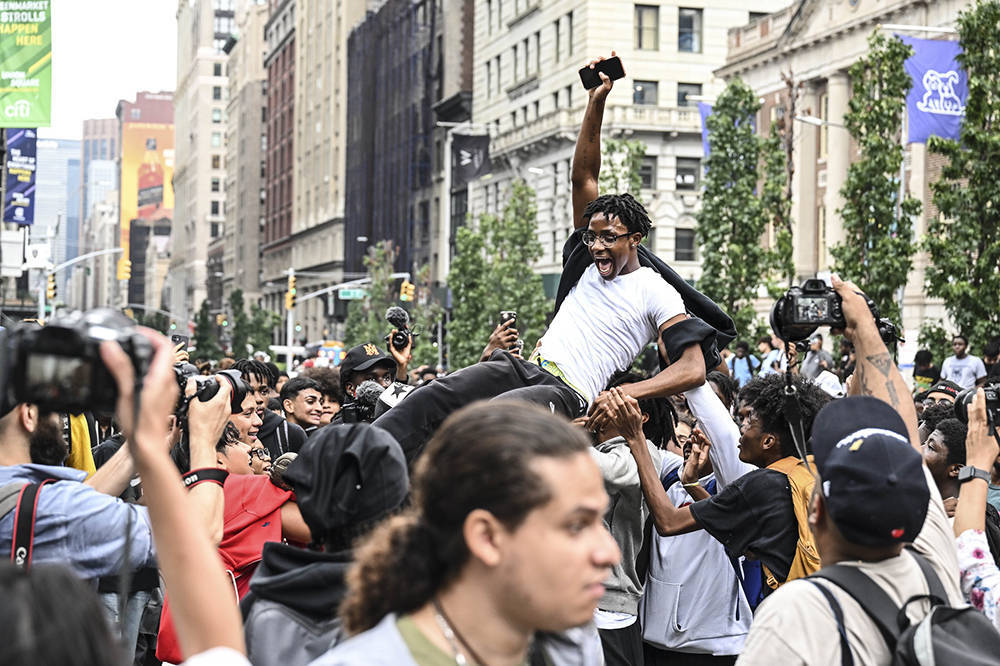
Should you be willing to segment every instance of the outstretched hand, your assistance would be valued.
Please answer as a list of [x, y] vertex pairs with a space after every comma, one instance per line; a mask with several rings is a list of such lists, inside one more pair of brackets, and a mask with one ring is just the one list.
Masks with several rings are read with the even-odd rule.
[[711, 446], [711, 442], [703, 432], [698, 427], [692, 430], [690, 438], [691, 447], [691, 451], [686, 460], [680, 476], [682, 483], [696, 483], [700, 477], [699, 472], [704, 466], [709, 458], [709, 451]]
[[[597, 72], [602, 84], [589, 90], [589, 95], [592, 100], [599, 101], [604, 100], [613, 88], [614, 82], [608, 75], [603, 72]], [[595, 69], [597, 63], [609, 59], [601, 56], [587, 64], [590, 69]], [[616, 52], [612, 49], [610, 58], [616, 57]]]
[[515, 324], [514, 320], [508, 319], [497, 326], [491, 334], [480, 360], [483, 361], [487, 360], [492, 353], [497, 350], [511, 350], [514, 346], [518, 339], [519, 334]]
[[602, 393], [598, 398], [601, 402], [600, 407], [596, 401], [587, 427], [596, 432], [600, 432], [610, 425], [629, 443], [638, 442], [645, 442], [645, 436], [643, 432], [643, 415], [637, 401], [626, 393], [622, 387], [615, 387]]

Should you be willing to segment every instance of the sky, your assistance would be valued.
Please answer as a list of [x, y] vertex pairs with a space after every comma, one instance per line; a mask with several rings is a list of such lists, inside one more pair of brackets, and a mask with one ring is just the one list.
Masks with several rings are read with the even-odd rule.
[[39, 138], [81, 139], [83, 120], [93, 118], [113, 118], [119, 99], [134, 99], [136, 91], [173, 91], [176, 85], [176, 0], [56, 0], [52, 2], [53, 44], [52, 127], [39, 129]]

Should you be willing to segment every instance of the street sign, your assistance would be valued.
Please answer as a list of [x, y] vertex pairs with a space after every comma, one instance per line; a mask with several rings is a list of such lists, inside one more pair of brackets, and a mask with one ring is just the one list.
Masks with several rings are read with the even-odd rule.
[[343, 288], [338, 291], [338, 298], [341, 300], [361, 300], [367, 297], [367, 290], [360, 288]]

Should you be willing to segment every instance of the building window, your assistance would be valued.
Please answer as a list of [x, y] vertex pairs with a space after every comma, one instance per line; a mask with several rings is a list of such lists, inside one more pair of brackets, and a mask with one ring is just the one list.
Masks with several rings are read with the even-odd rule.
[[695, 240], [695, 231], [691, 229], [676, 228], [675, 231], [675, 244], [674, 257], [675, 261], [696, 261]]
[[684, 52], [699, 53], [702, 51], [702, 9], [686, 8], [679, 8], [678, 39], [678, 51]]
[[647, 81], [635, 80], [633, 84], [633, 104], [642, 105], [656, 105], [658, 102], [658, 83], [654, 81]]
[[535, 72], [537, 73], [541, 71], [540, 39], [540, 31], [536, 31], [534, 36]]
[[676, 174], [675, 181], [677, 190], [694, 190], [698, 189], [700, 182], [700, 178], [701, 160], [697, 158], [682, 158], [678, 157], [676, 163]]
[[487, 98], [492, 97], [493, 93], [492, 68], [492, 59], [486, 63], [487, 94]]
[[140, 108], [130, 108], [130, 116], [131, 120], [139, 120], [141, 117], [141, 112]]
[[557, 20], [553, 22], [554, 38], [554, 61], [557, 62], [560, 60], [561, 52], [561, 36], [560, 32], [561, 26], [561, 20]]
[[222, 63], [213, 63], [213, 75], [218, 77], [223, 75], [223, 67]]
[[222, 100], [222, 86], [213, 86], [212, 91], [212, 98], [217, 101]]
[[222, 110], [215, 107], [212, 111], [212, 123], [217, 124], [222, 123]]
[[572, 108], [572, 94], [573, 86], [571, 85], [565, 88], [565, 100], [566, 108], [568, 109]]
[[211, 135], [211, 147], [216, 148], [221, 147], [222, 143], [221, 132], [213, 132]]
[[659, 24], [659, 6], [635, 5], [634, 10], [634, 48], [640, 50], [658, 50], [659, 44], [658, 28]]
[[640, 166], [639, 173], [641, 184], [641, 189], [656, 189], [657, 177], [656, 179], [657, 163], [657, 156], [644, 156]]
[[678, 83], [677, 103], [678, 107], [686, 107], [695, 105], [694, 101], [688, 101], [688, 95], [700, 96], [702, 93], [702, 84], [684, 83]]
[[220, 215], [220, 201], [214, 200], [210, 202], [210, 209], [211, 215], [216, 216]]
[[759, 12], [749, 11], [749, 23], [752, 23], [767, 16], [769, 14], [766, 12]]
[[221, 169], [221, 156], [217, 154], [211, 156], [211, 168], [216, 169]]
[[211, 180], [211, 192], [221, 192], [221, 180], [217, 177], [213, 177]]
[[574, 37], [573, 22], [573, 12], [571, 11], [566, 15], [568, 24], [567, 33], [567, 52], [570, 56], [573, 54], [573, 41]]

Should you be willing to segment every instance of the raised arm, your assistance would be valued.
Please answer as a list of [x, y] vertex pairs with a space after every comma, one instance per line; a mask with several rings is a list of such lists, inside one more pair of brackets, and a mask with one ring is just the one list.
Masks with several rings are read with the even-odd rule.
[[837, 276], [832, 276], [833, 287], [841, 297], [843, 310], [847, 327], [843, 333], [855, 346], [857, 359], [854, 378], [859, 394], [875, 397], [893, 406], [905, 422], [912, 446], [920, 453], [921, 447], [917, 426], [917, 416], [915, 406], [904, 380], [880, 336], [863, 294], [857, 286], [850, 282], [841, 281]]
[[709, 454], [719, 490], [745, 474], [752, 471], [754, 467], [739, 460], [739, 446], [740, 432], [725, 406], [710, 386], [707, 382], [684, 393], [692, 414], [697, 418], [700, 427], [712, 444], [709, 450]]
[[672, 503], [665, 491], [648, 449], [642, 427], [642, 415], [637, 401], [622, 391], [620, 387], [615, 387], [609, 391], [614, 401], [615, 422], [626, 441], [638, 468], [641, 489], [652, 516], [655, 529], [660, 536], [668, 536], [690, 532], [700, 528], [691, 514], [690, 508], [686, 506], [679, 509]]
[[154, 346], [155, 355], [143, 383], [139, 417], [133, 424], [134, 387], [132, 363], [117, 343], [105, 342], [101, 348], [102, 359], [114, 377], [119, 391], [118, 418], [124, 429], [131, 452], [142, 478], [161, 570], [170, 597], [182, 652], [186, 658], [216, 647], [229, 648], [241, 653], [245, 651], [241, 620], [232, 587], [214, 548], [203, 529], [191, 529], [192, 505], [181, 480], [165, 449], [166, 427], [177, 397], [176, 381], [173, 372], [173, 352], [166, 338], [147, 329], [141, 329]]
[[[571, 177], [572, 181], [573, 214], [574, 228], [578, 229], [585, 226], [582, 218], [584, 210], [589, 203], [598, 197], [598, 179], [601, 163], [601, 129], [606, 98], [613, 86], [613, 82], [606, 74], [598, 72], [603, 84], [590, 90], [588, 103], [577, 142], [573, 160]], [[590, 62], [589, 66], [593, 69], [597, 62], [605, 60], [603, 56]], [[612, 50], [611, 57], [616, 55]]]

